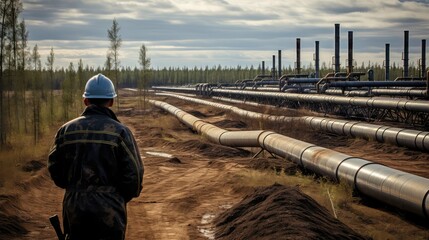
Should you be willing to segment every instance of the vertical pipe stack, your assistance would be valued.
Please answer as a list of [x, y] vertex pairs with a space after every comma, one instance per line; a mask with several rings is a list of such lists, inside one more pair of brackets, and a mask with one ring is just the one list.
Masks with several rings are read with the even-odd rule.
[[409, 63], [409, 31], [404, 31], [404, 44], [403, 65], [404, 68], [403, 73], [403, 77], [408, 77], [409, 75], [408, 69]]
[[274, 54], [273, 56], [272, 54], [272, 65], [273, 63], [272, 68], [272, 74], [271, 72], [272, 76], [272, 80], [274, 80], [276, 77], [275, 59], [276, 59]]
[[421, 76], [422, 78], [426, 77], [426, 40], [424, 39], [422, 39], [421, 56]]
[[278, 50], [278, 73], [279, 79], [282, 75], [282, 67], [281, 63], [282, 65], [281, 60], [281, 50]]
[[388, 81], [390, 80], [390, 44], [388, 43], [386, 43], [385, 48], [385, 80]]
[[348, 68], [347, 73], [352, 73], [353, 71], [353, 33], [354, 32], [350, 31], [348, 33]]
[[319, 78], [320, 75], [319, 70], [320, 72], [319, 67], [319, 61], [320, 63], [319, 54], [319, 41], [315, 41], [315, 60], [314, 58], [315, 62], [315, 78]]
[[335, 54], [334, 58], [335, 69], [335, 73], [340, 72], [340, 24], [335, 24]]
[[262, 75], [265, 75], [265, 61], [262, 61]]
[[296, 73], [299, 74], [300, 74], [301, 67], [299, 66], [301, 65], [300, 58], [301, 49], [300, 38], [297, 38], [296, 41]]

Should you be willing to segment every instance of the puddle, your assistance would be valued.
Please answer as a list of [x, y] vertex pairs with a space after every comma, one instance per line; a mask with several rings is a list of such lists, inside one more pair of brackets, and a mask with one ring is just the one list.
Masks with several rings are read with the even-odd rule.
[[[198, 231], [206, 238], [210, 240], [214, 240], [215, 238], [215, 228], [213, 225], [213, 220], [215, 219], [216, 215], [212, 213], [207, 213], [203, 215], [201, 219], [201, 226], [197, 226]], [[233, 207], [233, 204], [228, 203], [226, 204], [217, 206], [219, 207], [219, 209], [225, 210], [229, 209]]]
[[204, 214], [201, 220], [201, 224], [208, 224], [212, 222], [212, 221], [215, 217], [215, 215], [213, 214]]
[[202, 233], [203, 236], [210, 240], [214, 240], [215, 239], [215, 235], [214, 228], [210, 228], [198, 227], [199, 232]]
[[172, 158], [173, 156], [173, 155], [161, 152], [145, 152], [150, 155], [162, 157], [167, 158]]
[[232, 208], [233, 205], [231, 204], [226, 204], [224, 205], [220, 205], [219, 208], [224, 210], [228, 210], [228, 209]]
[[207, 213], [202, 216], [201, 223], [203, 225], [207, 225], [205, 226], [197, 226], [199, 232], [205, 237], [210, 240], [214, 240], [215, 238], [215, 228], [211, 226], [211, 224], [215, 217], [215, 215], [210, 213]]

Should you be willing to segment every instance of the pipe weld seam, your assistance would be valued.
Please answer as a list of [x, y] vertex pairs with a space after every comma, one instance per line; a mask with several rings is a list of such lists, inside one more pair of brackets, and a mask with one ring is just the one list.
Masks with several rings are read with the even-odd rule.
[[423, 214], [427, 220], [428, 217], [429, 218], [428, 214], [427, 213], [426, 208], [429, 206], [426, 206], [426, 199], [427, 199], [429, 194], [429, 190], [428, 190], [425, 195], [422, 202], [422, 208]]
[[395, 137], [395, 141], [397, 146], [401, 146], [398, 141], [398, 136], [400, 133], [401, 132], [405, 130], [406, 129], [402, 129], [398, 131], [397, 132]]
[[223, 132], [219, 135], [218, 141], [221, 145], [225, 145], [221, 142], [221, 139], [222, 135], [230, 131], [227, 130]]
[[355, 125], [359, 124], [359, 122], [355, 122], [350, 126], [349, 130], [350, 128], [350, 136], [354, 137], [355, 138], [357, 137], [352, 133], [352, 129]]
[[[265, 131], [264, 132], [269, 132], [262, 140], [262, 145], [261, 147], [266, 150], [265, 141], [265, 140], [269, 135], [276, 134], [275, 132]], [[258, 134], [258, 142], [261, 143], [259, 140], [259, 137], [262, 135], [263, 131], [259, 136]]]
[[349, 123], [351, 122], [348, 121], [342, 125], [342, 129], [343, 135], [347, 135], [345, 136], [349, 135], [345, 133], [345, 126]]
[[340, 180], [338, 176], [338, 171], [341, 165], [341, 164], [350, 159], [355, 158], [355, 157], [350, 156], [348, 157], [347, 157], [340, 162], [337, 167], [335, 171], [335, 176], [337, 181], [340, 182]]
[[303, 166], [303, 164], [302, 157], [305, 152], [306, 151], [311, 148], [315, 147], [319, 147], [315, 145], [310, 145], [312, 146], [309, 146], [305, 148], [304, 148], [299, 157], [300, 166], [304, 167]]
[[429, 133], [428, 133], [423, 137], [422, 142], [422, 146], [424, 150], [429, 151], [429, 149], [428, 149], [424, 146], [426, 145], [425, 142], [426, 137], [428, 137]]
[[356, 172], [354, 178], [354, 188], [359, 192], [360, 192], [357, 184], [357, 177], [361, 169], [369, 165], [380, 165], [384, 166], [383, 164], [372, 162], [368, 162], [370, 163], [366, 163], [364, 164], [360, 167], [359, 168]]
[[396, 104], [396, 109], [399, 110], [400, 110], [399, 106], [400, 100], [398, 100]]
[[382, 137], [381, 141], [384, 142], [385, 142], [384, 139], [385, 132], [389, 129], [390, 129], [390, 127], [386, 127], [382, 132], [381, 137]]
[[377, 135], [379, 134], [377, 134], [380, 129], [384, 127], [385, 126], [380, 126], [376, 129], [374, 139], [377, 141], [384, 142], [383, 137], [383, 133], [381, 137], [382, 137], [381, 141], [380, 139], [379, 141]]

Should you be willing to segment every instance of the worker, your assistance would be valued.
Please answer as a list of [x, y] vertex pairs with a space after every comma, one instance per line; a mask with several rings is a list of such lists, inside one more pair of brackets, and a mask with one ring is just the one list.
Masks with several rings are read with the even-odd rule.
[[81, 116], [66, 123], [59, 129], [55, 137], [55, 141], [50, 151], [48, 159], [48, 168], [51, 178], [58, 187], [65, 189], [63, 204], [63, 220], [64, 232], [69, 240], [102, 239], [123, 240], [125, 236], [127, 221], [126, 205], [131, 199], [139, 196], [142, 189], [144, 168], [135, 139], [131, 131], [119, 121], [114, 113], [110, 108], [113, 104], [114, 99], [117, 95], [112, 81], [101, 73], [89, 79], [86, 84], [83, 96], [83, 101], [86, 107]]

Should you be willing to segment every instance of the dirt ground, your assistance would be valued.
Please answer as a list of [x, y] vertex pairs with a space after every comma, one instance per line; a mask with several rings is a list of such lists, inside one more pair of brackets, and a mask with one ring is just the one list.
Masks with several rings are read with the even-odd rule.
[[[121, 109], [118, 113], [119, 119], [131, 128], [137, 140], [145, 166], [144, 188], [140, 197], [131, 201], [128, 206], [127, 239], [310, 239], [429, 239], [429, 227], [426, 220], [397, 211], [374, 201], [357, 196], [346, 186], [338, 185], [316, 177], [310, 173], [303, 173], [291, 163], [283, 159], [276, 159], [266, 152], [255, 158], [251, 157], [260, 149], [237, 149], [212, 144], [190, 130], [172, 116], [149, 105], [143, 110], [137, 110], [135, 105], [136, 99], [131, 93], [121, 93]], [[226, 129], [260, 129], [273, 130], [280, 133], [355, 156], [360, 157], [429, 178], [429, 154], [360, 139], [353, 139], [309, 131], [299, 126], [274, 126], [268, 123], [258, 123], [236, 117], [221, 110], [172, 98], [154, 97], [174, 105], [196, 116]], [[0, 239], [57, 239], [48, 221], [49, 215], [61, 213], [63, 190], [54, 186], [47, 173], [44, 159], [29, 163], [27, 170], [33, 172], [32, 177], [15, 184], [14, 194], [0, 194]], [[248, 110], [271, 111], [267, 109], [254, 109], [244, 106], [239, 106]], [[308, 112], [298, 113], [287, 114], [308, 114]]]

